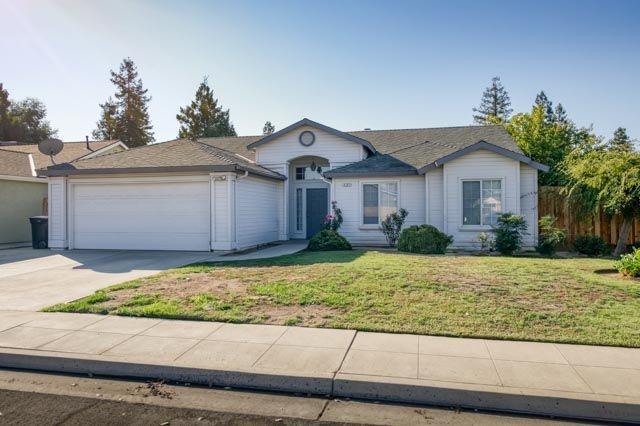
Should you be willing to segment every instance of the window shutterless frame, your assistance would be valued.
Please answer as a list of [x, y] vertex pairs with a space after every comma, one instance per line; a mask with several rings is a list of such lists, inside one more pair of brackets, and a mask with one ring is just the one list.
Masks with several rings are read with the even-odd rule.
[[[491, 229], [491, 225], [483, 223], [482, 206], [482, 195], [483, 181], [500, 181], [500, 203], [501, 207], [499, 213], [503, 213], [505, 209], [505, 181], [504, 177], [485, 177], [481, 178], [471, 178], [459, 179], [459, 186], [458, 184], [459, 191], [458, 202], [460, 214], [459, 225], [461, 229]], [[479, 197], [480, 205], [480, 224], [464, 224], [464, 182], [479, 182], [480, 186], [480, 199]]]
[[[400, 209], [401, 203], [401, 184], [400, 180], [361, 180], [359, 183], [358, 209], [359, 215], [359, 227], [365, 229], [379, 229], [381, 221], [386, 218], [381, 217], [382, 206], [381, 205], [381, 198], [382, 200], [380, 185], [387, 184], [395, 184], [397, 189], [396, 197], [397, 201], [396, 206], [396, 211]], [[374, 224], [364, 224], [364, 185], [377, 185], [378, 199], [378, 221]]]

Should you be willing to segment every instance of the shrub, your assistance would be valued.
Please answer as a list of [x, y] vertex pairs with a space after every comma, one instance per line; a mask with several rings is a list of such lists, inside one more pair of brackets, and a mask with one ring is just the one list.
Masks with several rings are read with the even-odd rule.
[[640, 277], [640, 249], [636, 247], [632, 253], [622, 255], [620, 259], [614, 263], [614, 267], [621, 273], [624, 275], [634, 277]]
[[576, 238], [573, 245], [575, 251], [581, 254], [584, 254], [590, 256], [599, 256], [605, 254], [609, 254], [611, 251], [611, 247], [607, 245], [605, 241], [599, 236], [593, 235], [581, 235]]
[[494, 249], [494, 240], [492, 236], [488, 233], [486, 232], [481, 232], [478, 236], [478, 241], [480, 244], [480, 248], [482, 252], [491, 251]]
[[341, 209], [337, 207], [337, 201], [332, 201], [331, 204], [332, 209], [332, 213], [326, 215], [324, 220], [323, 229], [333, 230], [334, 231], [338, 231], [341, 226], [343, 222], [343, 218]]
[[322, 251], [345, 250], [351, 250], [351, 246], [349, 242], [335, 230], [327, 229], [323, 229], [312, 237], [309, 242], [308, 249], [312, 251]]
[[504, 213], [499, 216], [497, 222], [498, 222], [493, 231], [495, 235], [495, 249], [504, 255], [511, 255], [515, 252], [520, 250], [522, 244], [522, 240], [527, 228], [526, 222], [523, 216], [511, 214], [512, 213]]
[[566, 237], [566, 231], [563, 229], [555, 227], [556, 218], [552, 216], [548, 215], [543, 217], [539, 221], [539, 241], [536, 249], [541, 255], [552, 256], [556, 251], [557, 247], [563, 243]]
[[631, 253], [632, 252], [637, 248], [640, 248], [640, 240], [638, 240], [631, 244], [627, 245], [627, 252]]
[[390, 246], [395, 246], [397, 242], [403, 225], [408, 214], [408, 212], [402, 208], [398, 211], [388, 215], [381, 223], [382, 231], [387, 241]]
[[403, 229], [401, 233], [398, 242], [398, 251], [427, 254], [444, 254], [447, 248], [453, 241], [453, 237], [443, 233], [433, 226], [429, 225], [414, 226]]

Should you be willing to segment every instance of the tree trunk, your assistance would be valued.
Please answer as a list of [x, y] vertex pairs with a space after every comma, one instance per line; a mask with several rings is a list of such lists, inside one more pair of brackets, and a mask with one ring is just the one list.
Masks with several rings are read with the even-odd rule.
[[616, 247], [614, 251], [614, 256], [617, 257], [621, 255], [625, 251], [626, 245], [627, 240], [632, 226], [633, 217], [624, 217], [620, 230]]

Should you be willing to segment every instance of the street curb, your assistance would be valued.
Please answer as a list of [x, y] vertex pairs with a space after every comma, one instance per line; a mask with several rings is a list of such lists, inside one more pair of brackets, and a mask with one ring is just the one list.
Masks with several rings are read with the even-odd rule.
[[640, 404], [632, 398], [599, 395], [597, 401], [594, 395], [515, 388], [503, 388], [495, 386], [469, 385], [453, 383], [404, 380], [345, 374], [320, 374], [316, 376], [288, 374], [269, 371], [216, 370], [171, 364], [167, 365], [126, 362], [115, 359], [97, 359], [92, 357], [30, 350], [2, 348], [0, 352], [0, 367], [63, 373], [83, 374], [127, 378], [165, 380], [203, 385], [322, 395], [338, 397], [456, 407], [562, 417], [590, 420], [640, 423]]

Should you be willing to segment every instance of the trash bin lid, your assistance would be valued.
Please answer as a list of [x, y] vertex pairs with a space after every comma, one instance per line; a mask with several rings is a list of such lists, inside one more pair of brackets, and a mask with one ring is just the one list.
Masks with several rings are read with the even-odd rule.
[[48, 216], [34, 216], [29, 218], [31, 223], [33, 224], [36, 223], [47, 223], [48, 221]]

